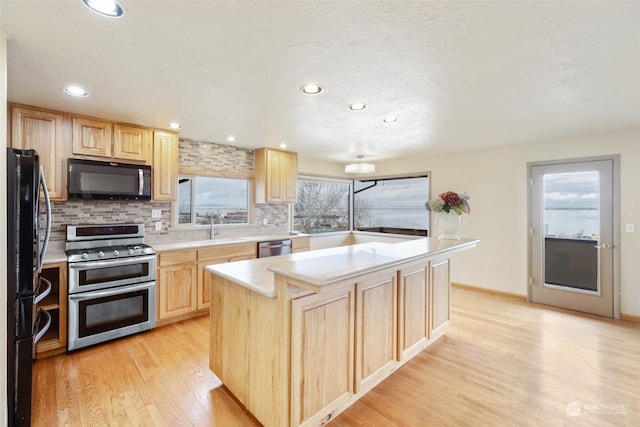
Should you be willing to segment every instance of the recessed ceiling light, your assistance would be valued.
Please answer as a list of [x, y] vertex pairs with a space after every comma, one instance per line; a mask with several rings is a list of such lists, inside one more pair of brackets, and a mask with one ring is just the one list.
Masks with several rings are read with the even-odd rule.
[[117, 1], [113, 0], [81, 0], [88, 8], [94, 12], [106, 17], [115, 18], [121, 17], [124, 13], [124, 9], [122, 7]]
[[383, 120], [384, 123], [394, 123], [398, 121], [398, 118], [394, 116], [387, 116], [389, 117], [385, 117]]
[[237, 140], [235, 136], [228, 136], [227, 139], [228, 142], [235, 142]]
[[283, 149], [287, 148], [287, 144], [286, 143], [282, 143], [278, 146], [281, 146], [279, 147]]
[[358, 111], [363, 110], [367, 107], [366, 104], [362, 103], [353, 103], [348, 106], [349, 110], [354, 111]]
[[180, 123], [176, 122], [172, 122], [168, 124], [169, 127], [173, 129], [180, 129], [182, 127]]
[[303, 86], [302, 85], [301, 90], [304, 94], [311, 95], [319, 94], [322, 90], [322, 89], [319, 85], [315, 84], [307, 84]]
[[65, 93], [72, 96], [79, 97], [86, 97], [89, 95], [87, 91], [82, 88], [78, 86], [72, 85], [73, 86], [68, 86], [62, 89], [64, 93]]

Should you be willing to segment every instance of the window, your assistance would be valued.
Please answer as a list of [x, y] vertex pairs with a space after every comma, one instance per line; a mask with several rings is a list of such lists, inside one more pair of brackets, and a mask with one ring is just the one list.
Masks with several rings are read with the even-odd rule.
[[213, 221], [222, 224], [247, 224], [249, 220], [249, 195], [250, 180], [244, 179], [205, 176], [185, 176], [179, 176], [178, 195], [178, 224], [187, 225], [209, 224]]
[[428, 235], [429, 217], [424, 205], [429, 198], [429, 188], [428, 176], [406, 177], [364, 180], [354, 180], [354, 230], [423, 235]]
[[350, 231], [349, 203], [351, 191], [351, 183], [347, 181], [308, 179], [299, 177], [297, 186], [298, 194], [297, 201], [294, 206], [294, 229], [301, 232], [313, 234], [340, 231]]

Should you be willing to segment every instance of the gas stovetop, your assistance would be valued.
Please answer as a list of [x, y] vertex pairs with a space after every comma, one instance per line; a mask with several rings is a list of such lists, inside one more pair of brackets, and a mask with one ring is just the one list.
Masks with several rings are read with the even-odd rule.
[[156, 250], [152, 247], [148, 245], [140, 243], [141, 244], [108, 246], [103, 247], [71, 249], [66, 251], [68, 262], [92, 261], [99, 260], [117, 259], [147, 255], [151, 255], [156, 254]]
[[144, 244], [144, 224], [104, 224], [102, 225], [90, 225], [68, 226], [67, 233], [66, 253], [69, 262], [75, 262], [118, 259], [156, 254], [156, 250], [148, 245]]

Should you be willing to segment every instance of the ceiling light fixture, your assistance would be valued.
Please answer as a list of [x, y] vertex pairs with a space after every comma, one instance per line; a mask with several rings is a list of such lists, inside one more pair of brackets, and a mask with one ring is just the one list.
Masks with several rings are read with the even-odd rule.
[[103, 16], [111, 18], [117, 18], [121, 17], [124, 13], [124, 9], [117, 1], [113, 0], [82, 0], [83, 4], [84, 4], [92, 11]]
[[349, 110], [354, 111], [359, 111], [363, 110], [367, 107], [366, 104], [362, 103], [353, 103], [348, 106]]
[[86, 97], [90, 94], [87, 91], [82, 88], [78, 86], [72, 85], [73, 86], [69, 86], [62, 88], [63, 92], [69, 95], [77, 97]]
[[282, 149], [286, 149], [287, 148], [287, 144], [286, 143], [282, 143], [278, 146]]
[[358, 155], [357, 158], [359, 159], [358, 163], [349, 164], [345, 166], [345, 173], [371, 173], [375, 172], [375, 164], [369, 163], [362, 163], [363, 155]]
[[227, 138], [227, 142], [236, 142], [236, 140], [237, 140], [235, 136], [228, 136]]
[[395, 116], [387, 116], [389, 117], [385, 117], [383, 120], [384, 123], [394, 123], [398, 121], [398, 118]]
[[168, 124], [169, 127], [173, 129], [181, 129], [182, 126], [177, 122], [172, 122]]
[[307, 84], [301, 87], [301, 91], [305, 94], [310, 95], [314, 95], [319, 94], [322, 90], [322, 89], [319, 85], [315, 84]]

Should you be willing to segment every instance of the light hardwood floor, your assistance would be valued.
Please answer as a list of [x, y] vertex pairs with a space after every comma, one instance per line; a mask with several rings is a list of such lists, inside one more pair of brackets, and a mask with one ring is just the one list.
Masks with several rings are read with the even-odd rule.
[[[420, 354], [331, 422], [329, 426], [412, 426], [466, 425], [481, 426], [640, 425], [640, 325], [623, 321], [615, 321], [463, 289], [454, 289], [452, 293], [452, 321], [445, 337]], [[208, 320], [206, 316], [158, 328], [152, 331], [73, 353], [37, 361], [34, 367], [34, 426], [255, 426], [259, 424], [243, 411], [208, 369]]]

